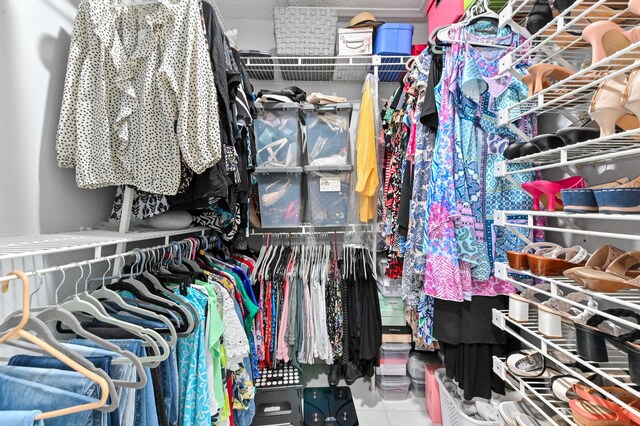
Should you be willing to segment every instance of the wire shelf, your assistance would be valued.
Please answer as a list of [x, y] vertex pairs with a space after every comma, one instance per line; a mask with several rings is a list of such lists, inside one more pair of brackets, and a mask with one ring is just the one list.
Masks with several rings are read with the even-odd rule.
[[[633, 289], [624, 289], [614, 293], [608, 293], [592, 291], [565, 277], [547, 277], [536, 275], [529, 271], [517, 270], [510, 268], [508, 264], [500, 263], [496, 263], [496, 275], [501, 279], [508, 281], [518, 287], [523, 288], [534, 288], [529, 284], [527, 284], [513, 278], [513, 275], [526, 276], [534, 279], [538, 282], [545, 282], [557, 287], [557, 288], [566, 290], [565, 293], [580, 292], [588, 295], [598, 301], [605, 301], [609, 304], [630, 309], [637, 309], [640, 302], [640, 293]], [[616, 318], [597, 309], [586, 308], [582, 307], [584, 309], [591, 310], [592, 313], [602, 315], [606, 317], [630, 328], [640, 330], [640, 325], [620, 318]], [[565, 302], [572, 306], [575, 303], [561, 295], [551, 293], [546, 295]], [[540, 293], [544, 294], [547, 292], [537, 289]]]
[[[572, 419], [571, 411], [565, 402], [560, 400], [554, 396], [550, 389], [549, 379], [541, 378], [524, 378], [516, 376], [508, 372], [505, 360], [494, 356], [493, 361], [493, 371], [500, 377], [511, 387], [518, 392], [551, 424], [558, 426], [570, 425], [571, 426], [576, 426]], [[553, 411], [554, 413], [562, 418], [563, 423], [559, 424], [557, 423], [535, 403], [533, 399], [540, 401]]]
[[202, 227], [196, 227], [180, 230], [132, 232], [124, 234], [112, 231], [95, 230], [53, 234], [43, 234], [28, 236], [6, 237], [0, 238], [0, 261], [26, 257], [78, 251], [90, 249], [95, 249], [95, 258], [100, 257], [102, 247], [128, 243], [130, 242], [150, 240], [163, 238], [166, 240], [172, 236], [197, 233], [202, 233], [208, 228]]
[[[590, 386], [596, 389], [618, 404], [639, 414], [635, 408], [631, 407], [586, 377], [578, 374], [574, 369], [559, 362], [549, 351], [558, 351], [571, 359], [573, 363], [593, 372], [615, 385], [627, 391], [640, 399], [640, 392], [636, 389], [628, 373], [628, 355], [607, 342], [609, 361], [596, 363], [581, 358], [576, 354], [577, 346], [574, 325], [562, 322], [562, 329], [563, 337], [557, 338], [549, 338], [544, 336], [537, 331], [538, 320], [537, 309], [531, 310], [529, 322], [518, 322], [510, 318], [507, 311], [493, 309], [493, 324], [519, 340], [528, 347], [535, 350], [556, 364], [558, 371], [577, 377]], [[501, 376], [506, 378], [506, 373]]]
[[533, 113], [538, 115], [556, 111], [577, 115], [584, 112], [594, 93], [601, 84], [611, 78], [631, 73], [635, 69], [640, 68], [640, 41], [635, 43], [600, 62], [581, 70], [564, 80], [560, 81], [506, 110], [499, 116], [499, 125], [509, 124], [521, 119]]
[[329, 57], [241, 57], [250, 77], [256, 80], [267, 81], [326, 81], [349, 82], [363, 82], [367, 74], [374, 71], [377, 66], [380, 82], [394, 82], [399, 80], [406, 70], [406, 66], [413, 57], [409, 56], [384, 56], [375, 55], [371, 56], [345, 57], [341, 56]]
[[[496, 174], [502, 176], [568, 166], [603, 162], [640, 155], [640, 129], [634, 129], [629, 131], [591, 140], [522, 157], [516, 159], [499, 162], [496, 167]], [[529, 164], [530, 167], [512, 170], [508, 169], [510, 164]]]
[[[627, 0], [588, 0], [574, 3], [560, 14], [555, 8], [551, 9], [558, 14], [551, 22], [530, 38], [530, 49], [514, 51], [501, 65], [501, 73], [505, 72], [518, 64], [528, 60], [543, 63], [556, 63], [573, 69], [580, 68], [582, 63], [587, 59], [590, 52], [590, 44], [583, 39], [581, 35], [583, 30], [592, 22], [600, 20], [607, 20], [629, 29], [637, 26], [640, 22], [640, 17], [629, 12]], [[500, 15], [500, 26], [508, 25], [514, 23], [524, 27], [528, 15], [536, 0], [512, 0], [503, 10]]]

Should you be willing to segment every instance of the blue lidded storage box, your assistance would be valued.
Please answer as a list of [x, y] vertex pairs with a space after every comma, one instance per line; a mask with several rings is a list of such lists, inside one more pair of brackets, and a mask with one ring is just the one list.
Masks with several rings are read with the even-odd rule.
[[[377, 28], [374, 44], [374, 54], [384, 56], [410, 56], [411, 52], [413, 31], [414, 27], [410, 24], [394, 23], [386, 23]], [[379, 77], [381, 81], [398, 81], [405, 70], [403, 65], [392, 65], [386, 66], [382, 65], [379, 70]], [[384, 57], [381, 62], [385, 63]]]

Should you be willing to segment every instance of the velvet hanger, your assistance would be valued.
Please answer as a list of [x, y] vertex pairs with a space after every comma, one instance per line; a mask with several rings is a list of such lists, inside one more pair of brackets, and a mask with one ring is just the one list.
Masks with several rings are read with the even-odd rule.
[[[30, 304], [29, 281], [27, 275], [21, 271], [12, 271], [10, 275], [15, 275], [22, 281], [23, 289], [23, 297], [22, 318], [14, 318], [4, 322], [0, 328], [5, 332], [0, 335], [0, 344], [19, 339], [23, 339], [42, 349], [46, 353], [56, 358], [72, 369], [98, 384], [101, 390], [101, 399], [94, 402], [38, 414], [35, 419], [40, 420], [58, 417], [95, 409], [105, 410], [107, 401], [111, 395], [112, 404], [116, 402], [115, 408], [118, 402], [117, 393], [110, 395], [113, 388], [113, 382], [108, 378], [88, 368], [87, 364], [91, 364], [90, 367], [95, 368], [91, 363], [75, 354], [69, 354], [55, 341], [42, 321], [37, 320], [30, 317]], [[36, 329], [42, 338], [38, 338], [24, 329], [28, 326], [32, 329]], [[7, 293], [9, 286], [9, 281], [4, 281], [2, 285], [2, 292]], [[11, 326], [9, 322], [15, 323]]]

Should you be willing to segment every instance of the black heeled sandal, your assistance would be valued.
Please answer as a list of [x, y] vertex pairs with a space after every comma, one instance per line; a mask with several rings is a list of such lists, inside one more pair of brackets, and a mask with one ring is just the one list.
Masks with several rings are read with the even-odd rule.
[[[604, 322], [609, 320], [603, 316], [599, 315], [594, 315], [585, 324], [575, 323], [577, 350], [578, 355], [590, 361], [597, 362], [608, 362], [608, 353], [606, 343], [607, 340], [615, 346], [627, 352], [630, 351], [631, 343], [640, 338], [640, 330], [634, 330], [624, 334], [615, 335], [607, 332], [597, 327]], [[632, 318], [640, 325], [640, 316], [631, 310], [623, 309], [611, 309], [603, 311], [616, 317], [627, 318]], [[640, 347], [637, 347], [637, 355], [634, 355], [634, 360], [638, 361], [637, 367], [640, 367]], [[636, 369], [640, 373], [640, 368]]]

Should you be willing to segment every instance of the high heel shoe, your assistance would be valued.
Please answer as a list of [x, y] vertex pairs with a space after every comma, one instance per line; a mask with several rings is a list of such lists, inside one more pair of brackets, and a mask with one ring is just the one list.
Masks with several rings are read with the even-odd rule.
[[[640, 119], [640, 68], [636, 68], [630, 75], [627, 81], [627, 85], [625, 89], [623, 94], [622, 103], [628, 111], [631, 111], [636, 117]], [[637, 62], [637, 64], [640, 65], [640, 61]]]
[[533, 65], [529, 68], [528, 73], [521, 81], [529, 87], [529, 97], [551, 86], [554, 80], [559, 81], [563, 80], [574, 74], [574, 71], [564, 67], [556, 65], [543, 63]]
[[601, 83], [593, 96], [589, 110], [589, 116], [599, 124], [601, 132], [600, 136], [603, 137], [614, 135], [616, 128], [616, 123], [621, 118], [627, 114], [632, 114], [632, 112], [622, 105], [622, 100], [627, 87], [627, 79], [626, 75], [618, 75], [618, 76], [610, 78]]
[[583, 188], [587, 185], [582, 177], [576, 176], [553, 182], [544, 180], [539, 180], [522, 184], [522, 188], [533, 196], [534, 200], [533, 206], [533, 210], [537, 211], [541, 210], [541, 202], [547, 205], [548, 211], [552, 212], [557, 210], [562, 210], [563, 206], [562, 202], [558, 197], [562, 189], [572, 189]]
[[637, 37], [637, 31], [627, 33], [623, 28], [611, 21], [598, 21], [587, 26], [582, 33], [582, 37], [592, 45], [592, 64], [596, 64], [619, 51], [623, 50], [629, 47], [632, 43], [631, 37]]
[[628, 7], [629, 11], [634, 14], [640, 16], [640, 0], [629, 0]]

